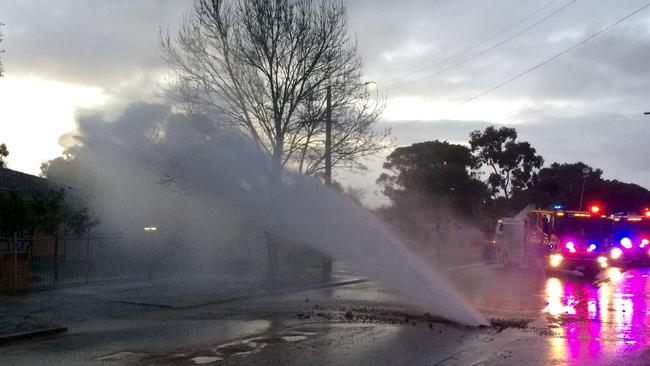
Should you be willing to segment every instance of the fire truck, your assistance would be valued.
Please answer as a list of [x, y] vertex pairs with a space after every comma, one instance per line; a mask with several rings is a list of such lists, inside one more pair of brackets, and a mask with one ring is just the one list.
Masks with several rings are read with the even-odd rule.
[[600, 213], [600, 208], [593, 205], [589, 211], [573, 211], [565, 210], [560, 205], [548, 210], [535, 209], [529, 206], [513, 218], [505, 218], [498, 221], [495, 239], [495, 245], [498, 249], [498, 260], [506, 266], [515, 265], [526, 267], [543, 267], [549, 270], [574, 270], [581, 271], [586, 277], [593, 277], [609, 265], [607, 255], [611, 233], [611, 220]]
[[612, 238], [609, 251], [609, 260], [612, 265], [624, 267], [645, 266], [650, 265], [650, 211], [646, 210], [643, 215], [612, 215], [611, 219], [613, 223]]

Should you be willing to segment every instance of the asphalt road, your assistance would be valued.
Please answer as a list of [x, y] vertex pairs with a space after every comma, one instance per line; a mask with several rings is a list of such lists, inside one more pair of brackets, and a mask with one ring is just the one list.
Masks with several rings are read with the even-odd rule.
[[[290, 294], [247, 298], [221, 303], [177, 307], [156, 307], [156, 295], [151, 293], [147, 305], [115, 301], [121, 296], [133, 296], [133, 291], [114, 291], [108, 298], [103, 291], [67, 290], [67, 307], [85, 314], [66, 319], [70, 330], [64, 335], [0, 347], [0, 365], [62, 364], [133, 365], [398, 365], [650, 365], [648, 346], [648, 271], [610, 269], [596, 281], [589, 281], [577, 273], [546, 274], [487, 265], [469, 265], [446, 270], [445, 275], [482, 313], [494, 320], [495, 328], [469, 328], [440, 321], [408, 305], [408, 300], [391, 295], [372, 282], [355, 283], [347, 286], [299, 291]], [[147, 297], [146, 289], [137, 291], [140, 298]], [[78, 303], [71, 299], [76, 295], [85, 300]]]

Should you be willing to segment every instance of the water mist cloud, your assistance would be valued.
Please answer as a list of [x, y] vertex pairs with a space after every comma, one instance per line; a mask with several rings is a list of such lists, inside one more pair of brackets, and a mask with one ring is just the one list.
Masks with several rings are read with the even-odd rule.
[[209, 257], [219, 250], [231, 252], [239, 250], [223, 239], [237, 237], [242, 226], [254, 226], [267, 233], [275, 240], [305, 245], [351, 264], [356, 271], [379, 281], [388, 289], [401, 294], [409, 302], [425, 310], [462, 323], [476, 325], [486, 323], [481, 315], [463, 301], [431, 268], [401, 245], [372, 215], [344, 199], [312, 178], [288, 171], [284, 171], [282, 188], [271, 190], [268, 183], [271, 161], [246, 136], [221, 128], [207, 119], [172, 113], [167, 106], [139, 104], [130, 106], [116, 121], [104, 121], [100, 114], [80, 118], [80, 140], [83, 145], [76, 156], [95, 182], [91, 205], [106, 225], [123, 230], [137, 230], [147, 223], [155, 223], [162, 231], [171, 232], [188, 247], [187, 254], [195, 260]]

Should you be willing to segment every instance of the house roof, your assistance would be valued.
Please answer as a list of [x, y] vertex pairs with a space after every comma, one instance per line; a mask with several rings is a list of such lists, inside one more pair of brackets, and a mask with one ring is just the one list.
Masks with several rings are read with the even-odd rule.
[[47, 179], [21, 172], [5, 168], [0, 168], [0, 191], [18, 191], [24, 194], [30, 195], [37, 192], [56, 190], [58, 187]]

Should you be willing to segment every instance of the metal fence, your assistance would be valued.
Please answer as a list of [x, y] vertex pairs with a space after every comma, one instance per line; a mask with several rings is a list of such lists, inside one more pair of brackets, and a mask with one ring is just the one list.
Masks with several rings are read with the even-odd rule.
[[[78, 237], [48, 237], [37, 235], [30, 238], [0, 238], [0, 254], [6, 254], [7, 261], [0, 260], [0, 277], [0, 288], [12, 288], [15, 293], [17, 280], [23, 281], [22, 274], [28, 271], [29, 277], [26, 289], [41, 289], [103, 281], [160, 278], [183, 274], [210, 273], [227, 277], [234, 274], [240, 278], [265, 278], [267, 269], [266, 243], [258, 237], [248, 237], [219, 245], [212, 243], [205, 243], [192, 248], [187, 241], [176, 237], [159, 236], [151, 233], [140, 235], [127, 235], [119, 233], [93, 233]], [[321, 275], [324, 256], [302, 246], [282, 243], [278, 255], [279, 278], [292, 279], [298, 274], [305, 278]], [[18, 256], [22, 262], [17, 266], [15, 262]], [[19, 256], [14, 255], [14, 247]], [[23, 267], [27, 258], [27, 268]]]
[[146, 237], [129, 237], [118, 234], [95, 233], [80, 237], [38, 237], [26, 239], [0, 238], [0, 251], [11, 251], [13, 246], [19, 251], [28, 253], [29, 264], [29, 289], [35, 289], [86, 283], [98, 281], [145, 278], [151, 276], [153, 268], [146, 264], [152, 262], [143, 260], [143, 256], [147, 255]]

